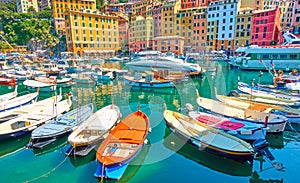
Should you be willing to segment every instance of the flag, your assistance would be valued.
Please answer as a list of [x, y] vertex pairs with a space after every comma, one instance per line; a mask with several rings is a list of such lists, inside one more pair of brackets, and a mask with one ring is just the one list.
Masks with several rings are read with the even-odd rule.
[[272, 67], [273, 68], [274, 68], [274, 64], [272, 59], [270, 62], [270, 63]]
[[261, 58], [260, 60], [261, 64], [263, 62]]

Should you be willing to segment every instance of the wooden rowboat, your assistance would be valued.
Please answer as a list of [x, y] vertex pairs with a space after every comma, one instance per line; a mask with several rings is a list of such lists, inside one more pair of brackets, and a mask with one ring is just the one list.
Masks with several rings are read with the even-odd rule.
[[39, 90], [36, 92], [28, 94], [13, 98], [9, 100], [7, 100], [0, 102], [0, 112], [4, 112], [5, 111], [14, 109], [32, 103], [36, 102], [39, 92]]
[[198, 105], [205, 110], [208, 111], [228, 117], [234, 118], [238, 120], [250, 122], [263, 125], [266, 127], [268, 127], [267, 132], [276, 133], [282, 133], [284, 130], [287, 120], [287, 118], [281, 115], [277, 115], [269, 113], [266, 113], [255, 110], [249, 109], [245, 109], [228, 105], [224, 103], [210, 99], [202, 97], [198, 97], [197, 100]]
[[54, 97], [54, 100], [46, 106], [41, 108], [38, 108], [30, 113], [5, 122], [0, 124], [0, 140], [4, 140], [21, 137], [25, 135], [30, 133], [39, 126], [54, 118], [63, 113], [69, 110], [72, 104], [70, 98], [66, 100], [58, 102]]
[[300, 125], [300, 111], [299, 109], [295, 109], [282, 106], [266, 104], [252, 101], [248, 101], [240, 99], [240, 98], [224, 96], [222, 95], [216, 95], [217, 99], [229, 105], [234, 106], [245, 109], [249, 109], [256, 110], [267, 113], [271, 112], [271, 113], [275, 114], [279, 114], [284, 116], [287, 117], [289, 123], [290, 123], [293, 125]]
[[176, 112], [168, 110], [165, 110], [163, 115], [165, 120], [167, 124], [173, 132], [181, 138], [185, 140], [192, 145], [201, 150], [207, 151], [207, 152], [225, 157], [233, 159], [244, 160], [253, 160], [253, 154], [254, 150], [250, 144], [238, 138], [220, 131], [220, 130], [211, 127], [205, 124], [200, 123], [192, 118]]
[[58, 139], [63, 137], [66, 135], [71, 133], [76, 127], [78, 125], [82, 122], [86, 120], [93, 112], [93, 104], [91, 103], [86, 105], [79, 108], [77, 108], [54, 119], [44, 125], [39, 127], [32, 132], [31, 136], [31, 140], [29, 144], [28, 143], [28, 147], [38, 148], [42, 148], [52, 143]]
[[141, 150], [144, 143], [149, 130], [149, 121], [148, 116], [144, 113], [139, 110], [131, 114], [126, 117], [113, 129], [109, 135], [103, 142], [99, 147], [97, 153], [97, 158], [99, 165], [94, 175], [97, 177], [104, 177], [114, 179], [120, 179], [131, 161], [136, 157]]
[[244, 121], [239, 121], [232, 118], [227, 118], [222, 116], [196, 111], [191, 111], [187, 114], [194, 119], [209, 126], [216, 128], [224, 132], [237, 137], [244, 140], [249, 141], [254, 141], [260, 139], [265, 139], [266, 135], [266, 129], [261, 125], [248, 122]]
[[87, 119], [78, 126], [78, 128], [73, 131], [68, 138], [68, 140], [72, 147], [65, 154], [74, 154], [80, 156], [86, 156], [96, 145], [98, 143], [106, 137], [111, 129], [119, 122], [120, 112], [119, 107], [113, 104], [102, 108], [93, 114]]
[[0, 96], [0, 103], [4, 101], [9, 100], [16, 97], [18, 93], [17, 91], [18, 85], [16, 85], [15, 90], [12, 92], [4, 94]]

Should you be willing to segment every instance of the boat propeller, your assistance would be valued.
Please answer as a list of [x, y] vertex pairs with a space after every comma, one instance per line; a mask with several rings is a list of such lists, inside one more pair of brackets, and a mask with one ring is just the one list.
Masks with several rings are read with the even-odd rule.
[[258, 157], [259, 156], [265, 157], [269, 159], [270, 160], [272, 165], [276, 170], [281, 171], [285, 171], [285, 168], [283, 164], [279, 162], [276, 161], [275, 158], [269, 150], [269, 148], [268, 143], [266, 139], [258, 139], [252, 144], [255, 151], [254, 158]]

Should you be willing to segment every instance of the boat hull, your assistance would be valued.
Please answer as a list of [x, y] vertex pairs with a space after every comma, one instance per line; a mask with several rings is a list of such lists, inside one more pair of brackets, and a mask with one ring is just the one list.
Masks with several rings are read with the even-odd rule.
[[60, 133], [54, 134], [51, 136], [41, 136], [37, 138], [33, 138], [31, 137], [30, 143], [27, 145], [28, 147], [37, 148], [37, 149], [42, 148], [61, 138], [62, 138], [69, 134], [74, 130], [70, 129]]
[[112, 179], [116, 179], [119, 180], [122, 176], [126, 170], [130, 162], [138, 155], [141, 150], [143, 146], [140, 146], [140, 147], [135, 155], [131, 157], [131, 158], [124, 162], [109, 165], [105, 165], [98, 161], [98, 167], [95, 173], [94, 174], [95, 177], [103, 177]]
[[172, 126], [168, 124], [167, 125], [171, 130], [172, 132], [182, 139], [198, 149], [202, 149], [207, 152], [210, 153], [220, 156], [228, 158], [242, 161], [246, 161], [250, 160], [251, 162], [253, 159], [253, 153], [247, 152], [243, 153], [239, 152], [230, 152], [226, 150], [218, 148], [219, 147], [212, 146], [208, 144], [203, 143], [198, 140], [191, 137], [189, 137], [183, 134]]

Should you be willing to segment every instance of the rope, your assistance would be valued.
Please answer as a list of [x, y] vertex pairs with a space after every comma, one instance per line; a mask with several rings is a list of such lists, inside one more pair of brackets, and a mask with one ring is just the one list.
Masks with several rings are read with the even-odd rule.
[[62, 165], [69, 157], [69, 155], [67, 155], [63, 160], [62, 162], [61, 162], [56, 166], [49, 171], [45, 173], [40, 176], [34, 178], [30, 180], [23, 182], [25, 183], [32, 182], [37, 180], [48, 176], [49, 175]]
[[103, 183], [104, 179], [104, 166], [105, 162], [103, 163], [102, 164], [102, 176], [100, 180], [100, 183]]

